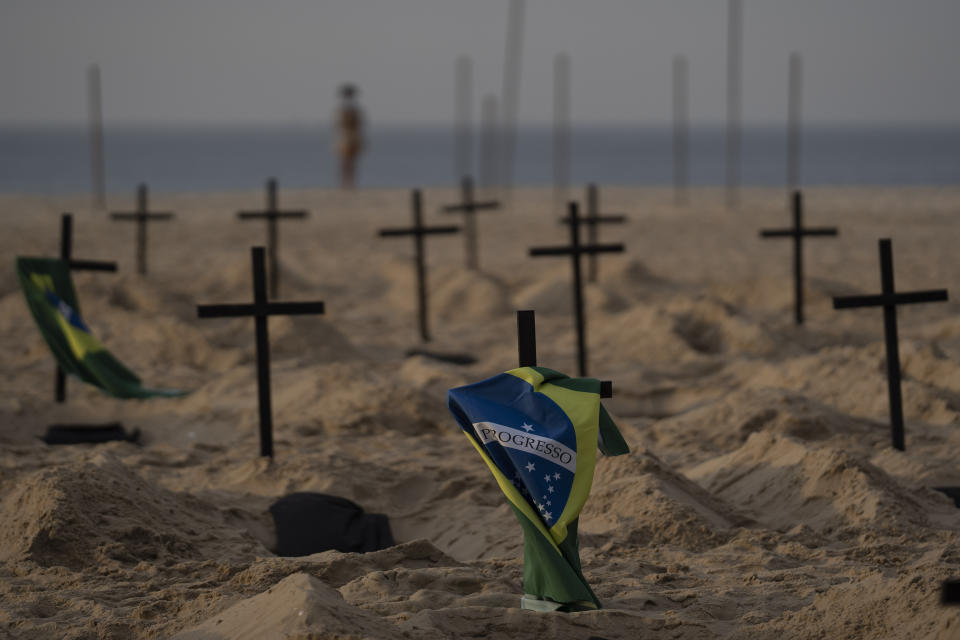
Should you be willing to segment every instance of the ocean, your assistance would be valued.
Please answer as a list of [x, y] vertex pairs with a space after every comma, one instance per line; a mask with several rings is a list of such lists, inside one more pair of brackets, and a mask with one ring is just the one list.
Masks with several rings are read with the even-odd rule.
[[[107, 128], [104, 135], [108, 193], [127, 194], [143, 181], [159, 192], [202, 192], [259, 189], [267, 177], [276, 177], [284, 188], [332, 187], [336, 185], [335, 164], [328, 130], [303, 126], [268, 128], [189, 127]], [[960, 185], [960, 127], [834, 127], [808, 127], [803, 134], [801, 185]], [[571, 140], [571, 186], [592, 182], [603, 185], [644, 186], [673, 184], [672, 139], [670, 127], [575, 127]], [[90, 187], [87, 132], [82, 127], [49, 129], [0, 127], [0, 193], [61, 194], [86, 193]], [[369, 134], [367, 153], [361, 159], [358, 181], [359, 187], [431, 187], [452, 185], [456, 180], [452, 128], [373, 128]], [[740, 179], [744, 186], [777, 186], [786, 184], [786, 128], [758, 127], [743, 130]], [[518, 131], [514, 184], [521, 186], [549, 186], [552, 182], [552, 136], [550, 128], [523, 128]], [[721, 127], [691, 128], [688, 179], [693, 187], [725, 184], [725, 136]]]

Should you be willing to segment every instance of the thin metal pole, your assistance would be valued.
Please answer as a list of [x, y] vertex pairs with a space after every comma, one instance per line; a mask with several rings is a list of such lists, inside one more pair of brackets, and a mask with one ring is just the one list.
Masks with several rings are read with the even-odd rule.
[[554, 211], [556, 215], [562, 216], [564, 207], [567, 200], [567, 192], [569, 181], [570, 152], [569, 148], [570, 126], [570, 60], [568, 55], [564, 53], [558, 53], [554, 60], [554, 111], [553, 134], [553, 187]]
[[478, 268], [478, 251], [477, 230], [476, 213], [473, 206], [474, 202], [473, 184], [472, 180], [469, 176], [463, 175], [461, 182], [461, 187], [462, 201], [465, 206], [464, 212], [464, 229], [466, 264], [467, 269], [476, 271]]
[[688, 124], [688, 66], [686, 57], [682, 55], [676, 55], [673, 61], [673, 159], [674, 197], [675, 203], [679, 205], [687, 203], [689, 125]]
[[148, 189], [146, 184], [139, 184], [137, 192], [137, 257], [138, 273], [145, 276], [147, 272], [147, 233], [148, 199]]
[[508, 194], [513, 185], [514, 160], [516, 143], [516, 123], [519, 100], [519, 94], [524, 14], [524, 0], [510, 0], [502, 92], [503, 100], [502, 110], [503, 134], [501, 181]]
[[497, 98], [492, 95], [486, 95], [483, 101], [481, 114], [482, 126], [480, 145], [480, 184], [491, 192], [499, 184], [498, 173], [498, 155], [497, 135], [498, 105]]
[[473, 175], [473, 170], [472, 98], [473, 69], [472, 60], [466, 56], [460, 56], [456, 61], [455, 74], [455, 180], [465, 175]]
[[731, 208], [736, 206], [739, 198], [740, 142], [741, 94], [742, 21], [742, 0], [728, 0], [727, 80], [727, 125], [726, 154], [727, 206]]
[[87, 78], [88, 94], [90, 163], [91, 177], [92, 204], [95, 209], [103, 210], [106, 206], [105, 199], [105, 169], [103, 135], [102, 98], [100, 70], [99, 65], [91, 65], [88, 70]]
[[270, 297], [276, 300], [279, 295], [278, 227], [277, 214], [277, 181], [271, 178], [267, 183], [267, 204], [268, 238], [269, 282]]
[[[587, 188], [588, 245], [596, 245], [598, 242], [598, 229], [599, 223], [594, 218], [600, 214], [598, 189], [596, 184], [590, 183]], [[598, 269], [598, 257], [596, 253], [590, 253], [588, 256], [588, 273], [587, 280], [592, 283], [596, 282]]]
[[802, 61], [799, 54], [791, 53], [789, 60], [788, 118], [787, 157], [787, 186], [790, 191], [799, 188], [801, 165], [801, 111], [802, 89]]

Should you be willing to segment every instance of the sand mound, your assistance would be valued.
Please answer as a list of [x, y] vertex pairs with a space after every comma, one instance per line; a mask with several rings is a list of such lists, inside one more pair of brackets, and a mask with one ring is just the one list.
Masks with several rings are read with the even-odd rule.
[[785, 531], [802, 524], [824, 533], [851, 534], [866, 528], [895, 532], [931, 526], [927, 513], [945, 510], [949, 505], [926, 489], [908, 489], [881, 470], [868, 462], [839, 449], [806, 444], [792, 438], [761, 432], [752, 435], [740, 449], [702, 464], [688, 471], [687, 475], [719, 497], [754, 514], [757, 520], [774, 529]]
[[819, 441], [839, 437], [860, 442], [879, 443], [886, 442], [887, 430], [881, 424], [865, 419], [851, 417], [803, 396], [786, 390], [764, 387], [742, 389], [726, 395], [720, 400], [653, 423], [644, 431], [649, 443], [658, 450], [683, 451], [686, 456], [670, 459], [681, 468], [723, 452], [730, 452], [742, 446], [752, 434], [759, 431], [788, 436], [808, 441]]
[[682, 363], [721, 355], [734, 354], [753, 356], [772, 353], [778, 349], [778, 343], [766, 328], [727, 305], [708, 299], [677, 298], [665, 304], [638, 304], [626, 312], [609, 317], [592, 332], [592, 340], [599, 352], [617, 354], [618, 359], [629, 358], [645, 363]]
[[612, 545], [646, 546], [668, 544], [690, 549], [701, 549], [721, 544], [729, 537], [725, 531], [747, 523], [747, 519], [694, 483], [671, 469], [649, 451], [640, 449], [625, 455], [598, 461], [590, 499], [582, 510], [581, 527], [585, 533], [608, 535]]
[[375, 615], [345, 602], [339, 593], [316, 578], [304, 573], [295, 573], [281, 581], [263, 593], [242, 601], [212, 617], [192, 630], [177, 634], [173, 637], [180, 640], [259, 640], [265, 638], [328, 638], [357, 639], [375, 637], [380, 638], [389, 636], [394, 627]]
[[109, 454], [99, 452], [87, 460], [38, 471], [22, 476], [0, 501], [0, 518], [6, 524], [0, 531], [0, 553], [5, 561], [29, 560], [44, 566], [65, 566], [75, 570], [103, 564], [175, 561], [191, 559], [229, 557], [236, 560], [249, 559], [269, 552], [244, 532], [224, 526], [215, 507], [189, 495], [173, 493], [148, 483]]
[[483, 273], [465, 270], [459, 270], [443, 277], [437, 277], [438, 284], [432, 294], [432, 306], [438, 317], [444, 320], [477, 321], [492, 318], [510, 313], [511, 309], [507, 287], [499, 278]]
[[[569, 268], [555, 268], [545, 273], [544, 277], [521, 289], [513, 297], [513, 309], [534, 309], [538, 314], [549, 315], [568, 315], [572, 313], [573, 297], [571, 274]], [[611, 313], [622, 311], [629, 305], [624, 297], [613, 288], [608, 288], [600, 284], [588, 284], [584, 277], [584, 302], [585, 308], [605, 311]]]
[[[938, 594], [942, 579], [930, 577], [942, 572], [931, 566], [917, 567], [913, 566], [892, 578], [885, 576], [881, 569], [864, 572], [853, 580], [837, 585], [826, 593], [816, 593], [811, 604], [798, 610], [790, 611], [775, 619], [755, 628], [762, 638], [767, 634], [778, 637], [829, 638], [927, 638], [933, 640], [947, 640], [955, 638], [960, 634], [960, 621], [955, 608], [940, 606]], [[857, 620], [858, 624], [853, 629], [850, 620]], [[912, 560], [904, 558], [908, 564], [915, 564]]]
[[449, 418], [442, 395], [428, 393], [373, 366], [360, 364], [332, 363], [307, 369], [296, 368], [289, 364], [275, 367], [274, 399], [278, 421], [296, 421], [301, 436], [319, 433], [368, 433], [389, 432], [413, 435], [449, 430]]
[[361, 357], [358, 351], [344, 334], [330, 321], [320, 316], [278, 316], [270, 318], [271, 356], [281, 357], [296, 357], [323, 362], [353, 360]]
[[[840, 346], [825, 348], [814, 354], [800, 356], [776, 363], [763, 361], [734, 363], [729, 370], [748, 384], [793, 389], [848, 414], [886, 419], [889, 411], [885, 351], [883, 342], [875, 342], [863, 347]], [[950, 388], [960, 383], [960, 368], [953, 362], [945, 361], [943, 355], [932, 349], [901, 339], [900, 347], [902, 369], [905, 373], [903, 381], [903, 406], [907, 420], [918, 419], [934, 424], [952, 424], [955, 420], [960, 400]]]

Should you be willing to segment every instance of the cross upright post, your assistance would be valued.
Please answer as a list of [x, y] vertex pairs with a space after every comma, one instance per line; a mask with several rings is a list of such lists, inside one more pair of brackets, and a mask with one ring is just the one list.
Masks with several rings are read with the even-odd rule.
[[[535, 312], [531, 310], [517, 310], [518, 357], [519, 367], [537, 367], [536, 342]], [[612, 381], [600, 381], [601, 387], [600, 395], [603, 399], [612, 397]]]
[[[593, 245], [599, 243], [599, 235], [598, 224], [620, 224], [626, 222], [627, 218], [622, 214], [599, 214], [599, 194], [597, 186], [592, 183], [587, 186], [586, 194], [587, 198], [587, 216], [580, 216], [580, 222], [587, 225], [588, 235], [587, 243]], [[590, 253], [588, 257], [588, 265], [587, 280], [592, 283], [597, 281], [598, 268], [597, 257], [595, 253]], [[570, 224], [572, 219], [568, 216], [562, 219], [563, 223]]]
[[324, 313], [324, 305], [323, 301], [311, 302], [268, 302], [266, 282], [264, 251], [264, 247], [252, 247], [253, 286], [254, 300], [252, 304], [201, 305], [197, 306], [198, 318], [242, 317], [253, 316], [255, 320], [258, 401], [259, 411], [261, 456], [273, 458], [274, 453], [272, 431], [272, 421], [269, 342], [267, 320], [269, 315], [311, 315]]
[[139, 184], [137, 191], [137, 210], [133, 212], [112, 212], [110, 215], [112, 220], [129, 220], [137, 223], [137, 267], [139, 275], [146, 275], [147, 271], [147, 222], [153, 220], [168, 220], [173, 218], [174, 214], [170, 212], [148, 212], [148, 189], [146, 184]]
[[580, 226], [581, 222], [577, 203], [573, 200], [569, 205], [570, 246], [540, 247], [528, 249], [530, 257], [566, 255], [570, 256], [573, 274], [572, 283], [573, 289], [574, 311], [577, 333], [578, 355], [578, 375], [584, 378], [587, 374], [587, 353], [585, 333], [585, 316], [583, 306], [582, 282], [580, 256], [586, 254], [617, 252], [624, 252], [624, 244], [592, 244], [582, 245], [580, 239]]
[[474, 201], [474, 186], [472, 178], [465, 174], [461, 180], [461, 204], [443, 206], [442, 211], [446, 213], [461, 213], [464, 217], [464, 229], [466, 268], [470, 270], [478, 270], [478, 256], [476, 212], [480, 211], [500, 209], [500, 201]]
[[419, 189], [414, 189], [411, 194], [411, 203], [413, 222], [413, 226], [408, 228], [389, 228], [379, 230], [379, 237], [413, 236], [415, 248], [415, 263], [418, 285], [418, 316], [421, 339], [426, 343], [430, 340], [427, 309], [428, 299], [425, 248], [424, 237], [428, 235], [449, 234], [460, 232], [460, 226], [424, 226], [422, 218], [422, 197]]
[[803, 301], [803, 236], [829, 236], [834, 237], [838, 235], [838, 230], [834, 227], [803, 228], [802, 213], [803, 205], [801, 191], [794, 191], [792, 195], [792, 205], [793, 227], [785, 229], [769, 229], [760, 231], [760, 238], [787, 237], [792, 237], [794, 248], [795, 317], [795, 324], [800, 325], [804, 323]]
[[[85, 270], [90, 271], [103, 271], [116, 272], [117, 266], [115, 262], [109, 262], [72, 259], [72, 214], [64, 213], [61, 217], [60, 258], [71, 271]], [[55, 378], [55, 399], [59, 404], [66, 401], [66, 373], [57, 364]]]
[[904, 427], [901, 387], [901, 373], [899, 359], [897, 321], [896, 313], [897, 305], [928, 302], [948, 301], [947, 289], [927, 290], [903, 293], [895, 293], [891, 240], [887, 239], [879, 239], [879, 248], [881, 275], [881, 293], [877, 295], [870, 295], [835, 297], [833, 303], [835, 309], [842, 309], [878, 306], [883, 307], [888, 383], [888, 391], [893, 447], [901, 451], [905, 450]]
[[271, 298], [276, 298], [279, 294], [278, 224], [278, 219], [302, 219], [307, 217], [310, 212], [303, 210], [291, 210], [283, 211], [278, 208], [278, 187], [276, 178], [270, 178], [266, 184], [266, 209], [262, 211], [241, 211], [237, 213], [237, 217], [242, 220], [257, 219], [266, 219], [268, 235], [267, 256], [269, 263], [268, 273], [269, 281], [269, 293]]

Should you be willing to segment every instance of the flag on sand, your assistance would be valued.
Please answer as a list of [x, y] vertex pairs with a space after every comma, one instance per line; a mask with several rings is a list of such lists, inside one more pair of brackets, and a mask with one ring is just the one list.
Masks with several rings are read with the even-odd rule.
[[29, 308], [43, 337], [60, 366], [65, 372], [73, 375], [115, 397], [122, 398], [144, 398], [158, 396], [179, 396], [186, 392], [169, 389], [151, 389], [142, 386], [139, 378], [115, 358], [91, 333], [79, 314], [78, 303], [67, 263], [57, 259], [18, 257], [16, 261], [17, 274]]
[[600, 381], [588, 378], [570, 378], [558, 372], [542, 367], [521, 367], [474, 384], [448, 390], [448, 407], [493, 474], [519, 521], [524, 533], [524, 609], [571, 611], [600, 608], [600, 603], [585, 580], [580, 565], [577, 528], [579, 515], [591, 488], [598, 447], [606, 456], [628, 453], [628, 448], [617, 428], [600, 402]]

